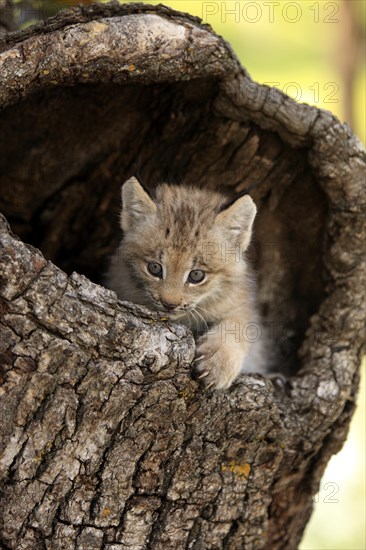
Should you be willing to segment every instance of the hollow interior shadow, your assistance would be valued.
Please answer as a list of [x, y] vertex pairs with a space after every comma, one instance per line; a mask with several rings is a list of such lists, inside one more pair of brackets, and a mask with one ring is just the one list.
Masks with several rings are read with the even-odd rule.
[[259, 296], [263, 318], [263, 337], [268, 340], [274, 369], [284, 372], [294, 372], [297, 368], [296, 352], [312, 315], [318, 308], [324, 296], [324, 283], [322, 271], [322, 250], [327, 201], [307, 165], [307, 149], [294, 149], [282, 141], [276, 133], [262, 129], [250, 121], [239, 121], [226, 118], [215, 111], [214, 102], [218, 90], [216, 81], [207, 79], [170, 84], [148, 85], [84, 85], [41, 92], [0, 112], [0, 163], [1, 183], [0, 208], [22, 240], [40, 248], [44, 255], [68, 273], [74, 270], [83, 273], [96, 282], [100, 282], [109, 257], [121, 237], [118, 225], [121, 183], [136, 172], [147, 187], [154, 188], [160, 181], [181, 182], [226, 191], [229, 196], [249, 190], [259, 208], [254, 237], [248, 258], [259, 275]]

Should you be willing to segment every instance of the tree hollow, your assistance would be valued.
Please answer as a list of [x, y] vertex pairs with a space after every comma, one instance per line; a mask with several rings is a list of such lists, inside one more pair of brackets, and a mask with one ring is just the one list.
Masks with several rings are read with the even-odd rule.
[[[224, 40], [197, 19], [161, 6], [110, 3], [63, 11], [50, 20], [0, 39], [0, 165], [2, 214], [0, 227], [1, 305], [2, 456], [1, 541], [5, 548], [199, 548], [296, 549], [312, 508], [312, 499], [328, 459], [343, 444], [354, 407], [363, 337], [364, 265], [365, 152], [356, 137], [330, 113], [294, 101], [279, 91], [253, 82]], [[195, 346], [188, 329], [159, 321], [156, 313], [116, 300], [115, 294], [100, 286], [108, 258], [121, 237], [117, 231], [121, 183], [136, 172], [151, 190], [162, 180], [227, 191], [229, 197], [248, 190], [259, 208], [254, 237], [248, 256], [258, 274], [262, 321], [260, 337], [268, 339], [272, 368], [288, 377], [288, 384], [278, 387], [260, 376], [242, 376], [229, 392], [205, 393], [189, 374]]]

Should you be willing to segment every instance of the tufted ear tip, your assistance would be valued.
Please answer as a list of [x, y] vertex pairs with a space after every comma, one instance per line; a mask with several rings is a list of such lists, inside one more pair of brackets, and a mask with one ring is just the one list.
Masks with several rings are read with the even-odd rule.
[[248, 195], [245, 195], [240, 197], [231, 203], [218, 214], [216, 220], [223, 230], [230, 233], [232, 238], [240, 241], [242, 245], [246, 248], [249, 244], [252, 232], [252, 227], [257, 211], [256, 206], [252, 198]]
[[149, 215], [155, 213], [156, 209], [156, 205], [135, 176], [133, 176], [125, 181], [121, 188], [122, 201], [121, 222], [121, 227], [125, 232], [139, 224]]
[[239, 203], [244, 215], [248, 218], [248, 222], [249, 222], [251, 226], [254, 220], [254, 219], [257, 212], [257, 208], [253, 200], [250, 196], [251, 195], [244, 195], [237, 200], [236, 203]]

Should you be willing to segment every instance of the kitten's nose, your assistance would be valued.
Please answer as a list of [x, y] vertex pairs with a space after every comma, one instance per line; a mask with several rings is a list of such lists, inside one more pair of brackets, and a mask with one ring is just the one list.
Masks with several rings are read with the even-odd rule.
[[166, 310], [171, 311], [175, 309], [179, 306], [179, 304], [168, 302], [161, 300], [161, 303]]

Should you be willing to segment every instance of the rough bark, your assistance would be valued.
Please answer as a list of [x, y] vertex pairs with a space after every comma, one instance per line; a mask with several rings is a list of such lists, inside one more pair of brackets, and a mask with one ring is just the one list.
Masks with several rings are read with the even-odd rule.
[[[225, 43], [197, 19], [165, 8], [112, 3], [72, 9], [29, 29], [6, 36], [0, 43], [1, 210], [20, 239], [13, 236], [3, 216], [0, 224], [1, 298], [1, 541], [4, 548], [28, 549], [95, 548], [158, 548], [296, 549], [312, 510], [312, 501], [328, 459], [343, 445], [354, 408], [363, 335], [364, 261], [365, 153], [356, 137], [330, 113], [296, 103], [279, 91], [254, 83]], [[276, 369], [290, 376], [285, 387], [255, 375], [242, 376], [229, 392], [204, 392], [190, 374], [195, 342], [187, 329], [158, 319], [157, 314], [116, 300], [115, 294], [98, 285], [106, 256], [115, 248], [120, 183], [137, 170], [148, 187], [167, 179], [226, 189], [230, 195], [248, 189], [260, 208], [251, 255], [259, 274], [264, 334], [269, 340]]]

